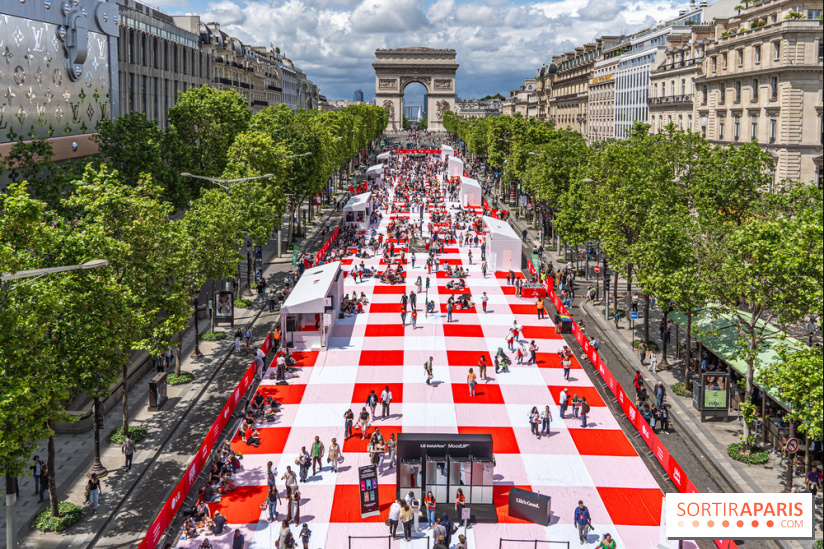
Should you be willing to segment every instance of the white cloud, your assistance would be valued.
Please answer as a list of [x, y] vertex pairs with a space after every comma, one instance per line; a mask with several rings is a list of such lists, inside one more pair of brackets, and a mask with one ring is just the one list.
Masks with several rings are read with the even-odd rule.
[[457, 76], [457, 92], [462, 97], [475, 97], [516, 88], [554, 55], [568, 51], [603, 34], [620, 34], [647, 27], [656, 21], [673, 17], [684, 2], [669, 0], [469, 0], [242, 0], [156, 0], [167, 13], [199, 13], [204, 21], [218, 21], [223, 30], [247, 44], [277, 46], [322, 87], [320, 92], [330, 98], [351, 98], [354, 90], [361, 87], [368, 96], [374, 93], [375, 76], [372, 67], [375, 49], [414, 46], [456, 49], [460, 66]]

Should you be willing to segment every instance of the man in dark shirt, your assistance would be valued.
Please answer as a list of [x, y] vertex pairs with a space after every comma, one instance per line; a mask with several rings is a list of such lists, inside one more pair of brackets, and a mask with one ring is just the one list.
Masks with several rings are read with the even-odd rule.
[[221, 515], [219, 511], [215, 511], [215, 514], [212, 520], [211, 532], [215, 535], [220, 535], [223, 531], [226, 523], [226, 519]]
[[233, 541], [232, 545], [232, 549], [244, 549], [245, 538], [241, 533], [239, 529], [236, 529], [234, 533]]

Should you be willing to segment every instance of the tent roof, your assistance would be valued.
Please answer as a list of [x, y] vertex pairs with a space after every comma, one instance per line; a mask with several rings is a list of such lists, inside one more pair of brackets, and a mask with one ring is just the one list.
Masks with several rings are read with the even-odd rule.
[[354, 211], [364, 209], [368, 205], [370, 201], [372, 196], [372, 192], [367, 192], [351, 197], [344, 206], [343, 210], [352, 210]]
[[386, 151], [377, 155], [377, 158], [380, 159], [388, 159], [391, 157], [391, 153], [390, 151]]
[[464, 163], [461, 159], [454, 156], [450, 156], [449, 159], [449, 163], [451, 164], [456, 163], [454, 164], [459, 164], [462, 166]]
[[333, 262], [309, 269], [300, 278], [285, 302], [282, 306], [282, 314], [318, 313], [323, 312], [326, 297], [341, 268], [341, 262]]
[[378, 164], [372, 166], [368, 168], [366, 173], [370, 175], [373, 174], [382, 174], [384, 169], [384, 165], [382, 164]]
[[454, 152], [454, 149], [450, 146], [445, 144], [441, 146], [441, 151], [444, 152]]
[[[739, 355], [736, 345], [738, 337], [738, 322], [734, 316], [726, 314], [711, 315], [705, 308], [692, 316], [692, 336], [741, 375], [746, 377], [747, 369], [747, 364]], [[766, 367], [778, 359], [777, 346], [781, 343], [782, 335], [778, 327], [771, 325], [764, 326], [764, 322], [758, 322], [757, 326], [764, 329], [764, 333], [773, 336], [761, 343], [756, 359], [756, 370], [762, 367]], [[669, 315], [675, 323], [686, 330], [687, 324], [687, 315], [679, 311], [673, 311]], [[764, 387], [757, 383], [756, 385], [767, 393], [770, 398], [789, 410], [790, 406], [776, 397], [774, 388]], [[801, 341], [783, 334], [785, 343], [788, 347], [800, 349], [805, 346]], [[741, 311], [742, 316], [746, 318], [751, 314]]]
[[519, 241], [521, 240], [519, 236], [509, 224], [501, 220], [487, 216], [483, 216], [483, 220], [485, 225], [489, 230], [492, 238], [497, 238], [501, 240], [510, 240]]
[[481, 189], [481, 185], [480, 184], [477, 180], [463, 176], [460, 177], [461, 185], [464, 186], [471, 187], [475, 187], [480, 190]]

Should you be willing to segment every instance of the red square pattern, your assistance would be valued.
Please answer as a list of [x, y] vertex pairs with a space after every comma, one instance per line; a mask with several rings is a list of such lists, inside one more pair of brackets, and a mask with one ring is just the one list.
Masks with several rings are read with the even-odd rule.
[[282, 453], [288, 438], [291, 427], [269, 427], [258, 429], [260, 436], [260, 445], [256, 447], [249, 445], [242, 441], [236, 433], [231, 444], [233, 451], [243, 454], [278, 454]]
[[[376, 383], [374, 384], [356, 384], [353, 392], [352, 401], [356, 406], [353, 406], [353, 411], [365, 405], [366, 399], [373, 389], [379, 398], [385, 387], [388, 385], [392, 396], [392, 403], [401, 403], [403, 400], [403, 383]], [[380, 410], [380, 403], [377, 408]]]
[[319, 351], [296, 351], [292, 353], [293, 359], [297, 361], [297, 365], [303, 367], [309, 367], [314, 366], [319, 355]]
[[560, 338], [556, 334], [555, 328], [550, 326], [523, 326], [522, 331], [523, 337], [528, 340], [537, 339], [556, 339]]
[[[396, 499], [396, 487], [394, 483], [378, 485], [378, 497], [381, 514], [366, 518], [361, 518], [360, 511], [360, 491], [358, 485], [336, 485], [331, 510], [330, 523], [359, 523], [363, 522], [382, 523], [387, 519], [390, 506]], [[344, 540], [339, 540], [344, 545]], [[260, 514], [260, 508], [257, 513]]]
[[373, 313], [396, 313], [400, 314], [401, 309], [402, 305], [400, 302], [396, 303], [376, 303], [372, 302], [368, 307], [368, 312]]
[[[469, 395], [469, 388], [467, 383], [456, 383], [454, 379], [451, 385], [454, 403], [469, 404], [505, 404], [501, 391], [499, 386], [480, 382], [476, 384], [474, 397]], [[477, 368], [475, 373], [477, 374]]]
[[[483, 331], [480, 325], [476, 325], [461, 323], [447, 323], [443, 325], [444, 335], [447, 337], [484, 337]], [[478, 359], [481, 357], [478, 354]]]
[[493, 440], [493, 452], [496, 454], [502, 454], [506, 453], [519, 454], [520, 450], [514, 431], [511, 427], [458, 427], [459, 434], [488, 434], [492, 436]]
[[508, 509], [509, 494], [512, 488], [517, 488], [532, 492], [531, 486], [521, 485], [517, 486], [497, 485], [493, 485], [493, 503], [496, 509], [497, 519], [499, 523], [530, 524], [532, 522], [516, 518], [510, 516]]
[[[540, 353], [536, 353], [536, 362], [539, 368], [562, 368], [561, 359], [557, 353]], [[581, 366], [574, 354], [571, 358], [571, 369], [580, 369]]]
[[[468, 309], [459, 308], [457, 302], [453, 307], [453, 314], [463, 314], [476, 313], [478, 306]], [[442, 315], [447, 313], [447, 304], [441, 302], [440, 306]]]
[[599, 494], [608, 512], [613, 523], [619, 525], [642, 526], [659, 526], [661, 520], [662, 492], [658, 489], [640, 489], [605, 487], [597, 487]]
[[537, 315], [537, 309], [535, 304], [508, 304], [513, 314], [520, 315]]
[[363, 366], [404, 365], [404, 351], [400, 350], [391, 351], [389, 350], [362, 350], [361, 352], [359, 364]]
[[471, 288], [467, 286], [462, 290], [450, 289], [445, 286], [440, 286], [439, 284], [438, 289], [438, 293], [442, 295], [465, 294], [472, 294]]
[[[397, 438], [398, 434], [402, 432], [402, 426], [382, 425], [374, 425], [368, 428], [366, 439], [361, 439], [361, 435], [360, 430], [353, 427], [353, 436], [345, 439], [343, 449], [344, 455], [351, 452], [366, 453], [370, 437], [373, 434], [375, 427], [378, 427], [385, 440], [388, 440], [393, 432]], [[360, 408], [357, 412], [360, 413]]]
[[220, 502], [208, 504], [213, 516], [215, 511], [219, 511], [226, 518], [227, 522], [234, 525], [245, 524], [256, 524], [260, 518], [261, 514], [260, 504], [265, 498], [267, 490], [267, 486], [239, 485], [235, 490], [223, 495]]
[[[501, 279], [506, 279], [507, 277], [507, 272], [503, 271], [501, 272], [496, 272], [495, 274], [496, 278]], [[515, 272], [515, 277], [518, 278], [525, 279], [525, 276], [520, 272]]]
[[392, 285], [388, 285], [386, 286], [375, 286], [373, 290], [373, 294], [395, 294], [400, 295], [405, 293], [405, 286], [399, 285], [394, 286]]
[[577, 448], [579, 454], [584, 455], [619, 456], [634, 456], [638, 455], [634, 448], [625, 435], [622, 430], [590, 429], [585, 429], [569, 429], [569, 432]]
[[448, 349], [447, 354], [448, 365], [453, 366], [459, 366], [476, 367], [476, 373], [477, 371], [477, 366], [481, 356], [485, 356], [489, 366], [494, 364], [488, 352], [484, 351], [449, 351]]
[[300, 404], [306, 388], [306, 384], [282, 385], [267, 385], [259, 386], [258, 393], [266, 397], [273, 397], [282, 404], [289, 405]]
[[[588, 386], [577, 386], [575, 387], [568, 387], [570, 396], [576, 395], [580, 398], [586, 398], [587, 403], [591, 406], [606, 406], [600, 395], [594, 387]], [[555, 402], [560, 402], [560, 392], [565, 388], [560, 386], [548, 386], [551, 394]]]

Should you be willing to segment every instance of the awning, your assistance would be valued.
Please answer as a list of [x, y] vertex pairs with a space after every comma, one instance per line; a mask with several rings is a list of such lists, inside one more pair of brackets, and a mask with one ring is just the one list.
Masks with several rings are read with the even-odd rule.
[[509, 224], [504, 221], [487, 216], [483, 216], [483, 222], [490, 232], [490, 236], [492, 239], [503, 240], [511, 240], [520, 242], [521, 238], [519, 236]]
[[[701, 310], [692, 316], [692, 337], [698, 341], [742, 376], [746, 378], [747, 372], [747, 363], [739, 356], [736, 342], [738, 338], [737, 319], [731, 315], [721, 314], [715, 318]], [[764, 332], [771, 337], [761, 343], [755, 363], [756, 375], [759, 368], [764, 368], [779, 359], [777, 349], [782, 340], [779, 336], [782, 332], [777, 326], [767, 325]], [[773, 400], [789, 411], [791, 406], [776, 397], [774, 388], [766, 388], [756, 382], [757, 387], [762, 390]], [[669, 315], [677, 325], [686, 330], [687, 326], [687, 315], [679, 311], [673, 311]], [[783, 342], [791, 348], [801, 348], [805, 345], [799, 340], [785, 335]], [[764, 327], [764, 323], [759, 321], [758, 328]], [[742, 311], [742, 315], [750, 314]]]
[[380, 160], [389, 160], [391, 157], [391, 152], [387, 151], [377, 155], [377, 159]]
[[463, 176], [460, 176], [461, 186], [474, 187], [481, 191], [481, 185], [477, 180]]
[[384, 166], [383, 164], [378, 164], [372, 166], [367, 169], [366, 174], [369, 175], [376, 175], [380, 176], [383, 174]]
[[450, 156], [448, 162], [448, 177], [458, 177], [464, 175], [464, 164], [462, 160], [453, 156]]
[[294, 288], [281, 308], [281, 315], [294, 314], [322, 313], [325, 308], [325, 300], [341, 269], [341, 262], [333, 262], [307, 270], [299, 279]]
[[372, 196], [371, 192], [361, 194], [357, 195], [350, 198], [344, 206], [343, 211], [365, 211], [370, 204]]

